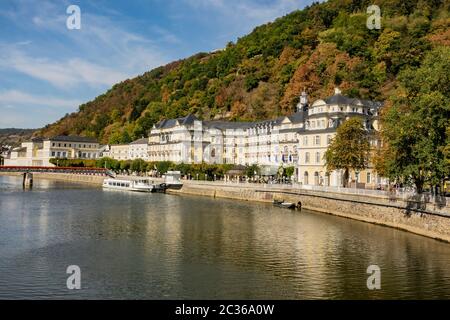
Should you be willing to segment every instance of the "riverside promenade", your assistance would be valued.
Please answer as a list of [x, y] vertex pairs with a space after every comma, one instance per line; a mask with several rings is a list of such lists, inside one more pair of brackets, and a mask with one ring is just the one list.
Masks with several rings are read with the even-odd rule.
[[[349, 188], [293, 185], [245, 183], [214, 181], [183, 180], [183, 187], [179, 190], [168, 190], [169, 194], [203, 196], [250, 201], [271, 203], [275, 200], [282, 200], [295, 203], [301, 202], [303, 209], [315, 211], [391, 227], [407, 231], [440, 240], [450, 242], [450, 199], [445, 197], [433, 197], [429, 195], [416, 195], [406, 192], [394, 192]], [[93, 175], [80, 175], [56, 173], [39, 173], [34, 175], [35, 179], [47, 179], [101, 186], [105, 177]], [[136, 179], [141, 177], [127, 176], [118, 176], [119, 179]], [[156, 182], [163, 182], [163, 178], [149, 178]]]

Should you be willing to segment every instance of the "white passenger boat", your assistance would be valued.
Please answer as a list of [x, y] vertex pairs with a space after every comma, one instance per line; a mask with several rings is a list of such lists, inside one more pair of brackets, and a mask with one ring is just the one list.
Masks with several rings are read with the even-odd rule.
[[165, 186], [163, 185], [155, 184], [151, 181], [147, 179], [135, 180], [131, 180], [109, 179], [105, 179], [103, 183], [103, 188], [107, 189], [122, 190], [126, 191], [143, 192], [165, 192]]

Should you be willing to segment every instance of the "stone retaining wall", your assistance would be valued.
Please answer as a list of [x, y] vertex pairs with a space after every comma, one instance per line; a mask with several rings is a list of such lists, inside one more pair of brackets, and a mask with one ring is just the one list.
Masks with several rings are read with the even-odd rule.
[[105, 178], [105, 176], [87, 175], [64, 174], [60, 173], [34, 173], [33, 175], [34, 179], [44, 179], [61, 181], [79, 183], [84, 183], [88, 184], [101, 186], [102, 185]]

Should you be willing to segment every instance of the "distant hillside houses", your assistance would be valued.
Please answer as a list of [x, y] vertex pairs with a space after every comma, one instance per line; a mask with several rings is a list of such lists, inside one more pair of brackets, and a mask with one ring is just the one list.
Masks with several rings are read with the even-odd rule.
[[[343, 186], [342, 172], [338, 171], [328, 173], [323, 159], [325, 152], [334, 136], [339, 125], [351, 117], [358, 117], [362, 119], [366, 129], [370, 132], [379, 131], [379, 112], [383, 103], [345, 97], [337, 87], [333, 96], [318, 100], [310, 105], [306, 92], [302, 93], [294, 114], [271, 120], [252, 122], [203, 121], [192, 115], [176, 119], [163, 120], [153, 126], [148, 138], [143, 138], [126, 145], [101, 146], [93, 139], [77, 137], [57, 137], [53, 139], [34, 141], [22, 144], [22, 148], [15, 149], [5, 163], [27, 163], [35, 165], [48, 165], [50, 158], [66, 158], [95, 159], [101, 157], [108, 157], [118, 160], [128, 160], [141, 159], [154, 162], [167, 161], [190, 164], [196, 163], [250, 165], [255, 164], [261, 166], [263, 175], [275, 175], [281, 166], [295, 168], [295, 181], [306, 185]], [[383, 179], [370, 168], [362, 172], [353, 173], [353, 180], [367, 186], [372, 186], [384, 183]], [[373, 134], [373, 144], [379, 143]]]

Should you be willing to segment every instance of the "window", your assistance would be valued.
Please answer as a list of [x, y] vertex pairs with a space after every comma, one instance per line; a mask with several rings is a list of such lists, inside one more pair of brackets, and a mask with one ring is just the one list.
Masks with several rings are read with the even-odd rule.
[[327, 135], [327, 145], [330, 145], [331, 143], [331, 136], [329, 135]]
[[360, 174], [361, 173], [357, 172], [355, 174], [355, 180], [358, 184], [359, 182]]
[[318, 151], [316, 154], [316, 163], [320, 163], [321, 157], [320, 158], [320, 154]]
[[314, 183], [315, 185], [319, 185], [320, 179], [319, 174], [320, 173], [316, 172], [314, 174]]
[[310, 154], [311, 153], [307, 152], [305, 154], [305, 162], [306, 164], [310, 162]]
[[367, 174], [367, 184], [370, 184], [371, 182], [371, 174], [369, 171]]
[[304, 146], [307, 146], [308, 144], [308, 136], [306, 136], [303, 138], [303, 142]]
[[315, 136], [315, 145], [320, 145], [321, 143], [321, 141], [320, 136]]
[[52, 157], [55, 157], [55, 153], [54, 150], [51, 154]]

